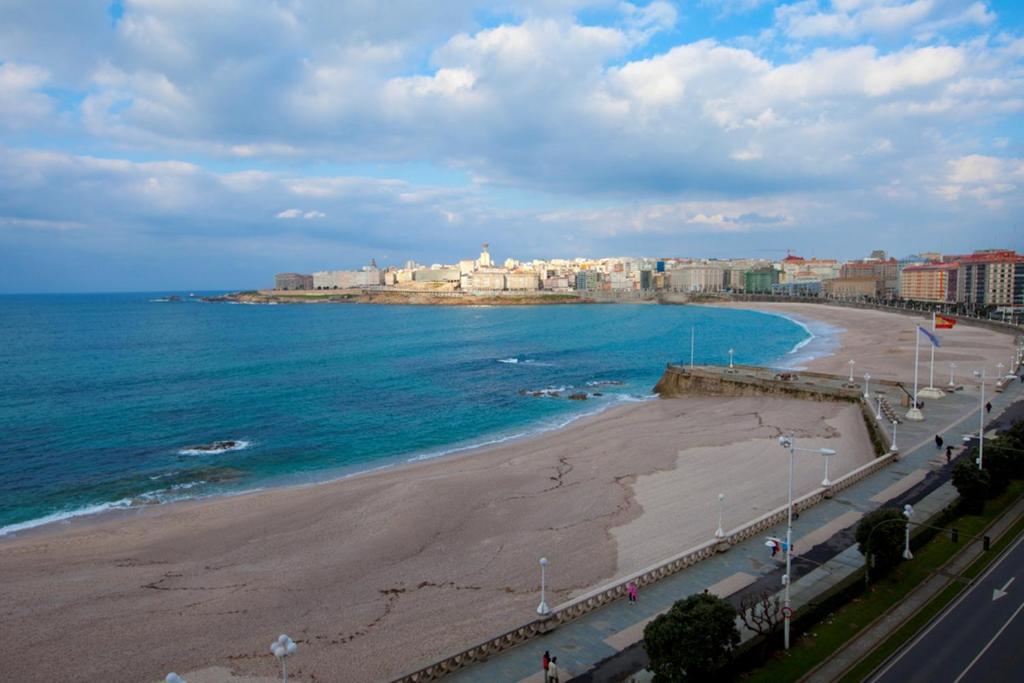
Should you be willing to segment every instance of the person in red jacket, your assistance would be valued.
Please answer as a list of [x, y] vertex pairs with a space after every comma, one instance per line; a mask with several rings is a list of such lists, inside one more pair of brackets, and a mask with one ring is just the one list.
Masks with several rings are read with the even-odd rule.
[[546, 650], [543, 655], [542, 660], [542, 664], [544, 675], [544, 683], [548, 683], [549, 679], [548, 673], [551, 660], [550, 653]]

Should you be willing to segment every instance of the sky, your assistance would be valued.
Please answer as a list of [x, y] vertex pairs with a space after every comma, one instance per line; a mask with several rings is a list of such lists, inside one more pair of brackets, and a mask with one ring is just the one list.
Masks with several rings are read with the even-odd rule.
[[443, 0], [0, 0], [0, 292], [211, 290], [272, 286], [274, 272], [356, 268], [365, 264], [446, 263], [476, 256], [485, 241], [496, 260], [609, 256], [781, 258], [789, 250], [806, 257], [858, 258], [880, 248], [898, 257], [927, 249], [956, 254], [984, 248], [1024, 248], [1024, 3], [1014, 0], [707, 0], [628, 2], [617, 0]]

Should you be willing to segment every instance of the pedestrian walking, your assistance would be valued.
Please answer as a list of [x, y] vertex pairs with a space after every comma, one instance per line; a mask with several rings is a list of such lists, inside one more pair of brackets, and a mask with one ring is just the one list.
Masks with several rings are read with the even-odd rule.
[[945, 454], [946, 462], [947, 464], [951, 462], [951, 459], [953, 448], [952, 444], [948, 446], [946, 446], [946, 450]]
[[941, 436], [937, 434], [935, 437], [935, 442], [937, 450], [941, 450], [943, 446], [944, 442]]
[[557, 664], [557, 657], [553, 657], [549, 663], [548, 674], [548, 683], [559, 683], [559, 670]]
[[549, 683], [549, 673], [551, 661], [551, 657], [549, 651], [546, 650], [544, 653], [542, 658], [543, 676], [544, 683]]
[[638, 596], [638, 588], [634, 582], [630, 581], [627, 586], [628, 597], [631, 604], [637, 602]]
[[985, 406], [986, 412], [986, 413], [990, 413], [992, 408], [992, 406], [991, 402], [986, 402]]

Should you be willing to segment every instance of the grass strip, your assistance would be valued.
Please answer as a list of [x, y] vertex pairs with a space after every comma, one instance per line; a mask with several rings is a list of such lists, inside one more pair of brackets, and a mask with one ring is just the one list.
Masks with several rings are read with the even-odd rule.
[[[831, 656], [880, 616], [901, 600], [953, 557], [969, 545], [972, 536], [980, 534], [989, 524], [1013, 504], [1024, 491], [1024, 482], [1012, 482], [1002, 495], [988, 502], [983, 515], [964, 515], [944, 525], [958, 528], [961, 538], [959, 543], [952, 543], [949, 533], [939, 533], [915, 551], [914, 559], [900, 564], [891, 572], [873, 583], [868, 593], [858, 596], [817, 623], [806, 628], [804, 634], [795, 640], [790, 650], [776, 652], [766, 664], [745, 674], [742, 679], [751, 683], [774, 683], [780, 681], [796, 681], [817, 665]], [[934, 608], [927, 606], [932, 616], [964, 587], [955, 584], [942, 591], [935, 601], [949, 593], [945, 602]], [[990, 560], [996, 553], [990, 552], [980, 558]], [[862, 680], [857, 676], [850, 680]], [[916, 632], [908, 629], [910, 635]]]

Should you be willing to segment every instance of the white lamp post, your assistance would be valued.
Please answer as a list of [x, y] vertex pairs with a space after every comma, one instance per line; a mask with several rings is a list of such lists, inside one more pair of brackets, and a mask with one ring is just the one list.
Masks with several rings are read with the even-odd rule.
[[853, 370], [855, 363], [856, 362], [852, 359], [848, 361], [849, 369], [850, 367], [849, 383], [853, 384]]
[[957, 365], [954, 361], [949, 364], [950, 368], [950, 379], [948, 385], [951, 389], [955, 387], [954, 376], [954, 371]]
[[818, 451], [823, 456], [825, 468], [824, 478], [821, 483], [823, 487], [831, 487], [831, 482], [829, 478], [829, 461], [832, 456], [836, 454], [836, 451], [832, 449], [818, 449]]
[[899, 450], [897, 446], [896, 439], [896, 431], [897, 421], [892, 419], [892, 440], [890, 450], [892, 452], [896, 452]]
[[792, 546], [793, 496], [793, 479], [794, 457], [796, 451], [818, 453], [824, 456], [835, 455], [834, 449], [821, 448], [817, 449], [796, 448], [793, 437], [779, 436], [779, 445], [788, 450], [790, 454], [789, 463], [788, 514], [786, 544], [785, 548], [786, 558], [786, 571], [783, 577], [784, 591], [784, 646], [788, 651], [790, 644], [790, 622], [791, 618], [790, 599], [791, 556]]
[[718, 527], [715, 533], [715, 537], [720, 538], [724, 538], [723, 521], [723, 509], [725, 496], [724, 493], [719, 493], [718, 496], [719, 506], [718, 513]]
[[295, 653], [297, 647], [293, 640], [285, 634], [281, 634], [277, 640], [271, 643], [270, 648], [271, 653], [278, 659], [282, 667], [282, 681], [286, 683], [287, 679], [287, 674], [286, 657]]
[[876, 401], [877, 405], [876, 420], [880, 421], [882, 418], [882, 413], [881, 394], [876, 394]]
[[865, 400], [869, 399], [869, 383], [871, 376], [867, 371], [864, 375], [864, 398]]
[[903, 513], [908, 522], [905, 526], [905, 548], [903, 554], [903, 558], [906, 560], [914, 559], [910, 549], [910, 528], [909, 521], [914, 510], [910, 504], [906, 504], [903, 509]]
[[985, 411], [985, 370], [983, 366], [980, 371], [975, 371], [974, 376], [980, 378], [981, 383], [980, 390], [979, 425], [979, 446], [978, 457], [976, 460], [979, 470], [983, 468], [984, 425]]
[[545, 571], [548, 561], [544, 556], [539, 561], [541, 569], [541, 599], [537, 609], [537, 613], [542, 616], [546, 616], [550, 614], [550, 610], [545, 600]]
[[997, 362], [997, 373], [996, 377], [1001, 379], [1005, 376], [1003, 371], [1005, 367], [1003, 363], [999, 362], [998, 364]]
[[733, 364], [734, 349], [730, 348], [728, 351], [729, 357], [729, 369], [733, 369], [734, 365]]

